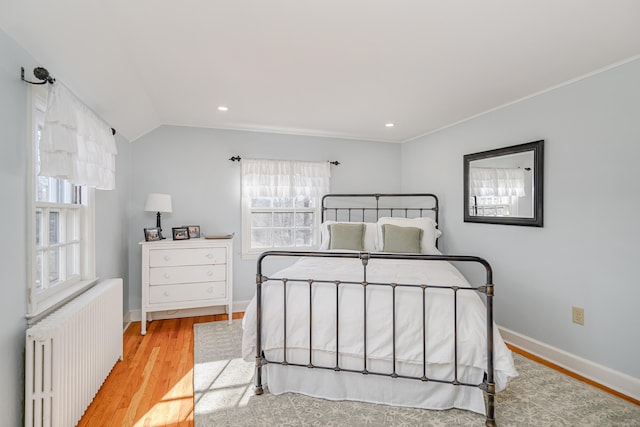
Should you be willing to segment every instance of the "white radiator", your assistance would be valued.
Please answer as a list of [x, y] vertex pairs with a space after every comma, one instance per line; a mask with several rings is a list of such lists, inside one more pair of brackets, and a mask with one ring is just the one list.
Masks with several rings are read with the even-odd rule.
[[110, 279], [104, 281], [72, 300], [31, 327], [26, 332], [25, 371], [25, 427], [62, 427], [75, 426], [79, 421], [117, 361], [123, 358], [123, 302], [122, 279]]

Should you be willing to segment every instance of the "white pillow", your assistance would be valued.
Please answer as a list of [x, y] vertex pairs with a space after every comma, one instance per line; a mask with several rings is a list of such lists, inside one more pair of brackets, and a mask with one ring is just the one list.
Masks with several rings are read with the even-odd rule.
[[359, 222], [341, 222], [328, 220], [321, 224], [321, 244], [319, 250], [324, 251], [328, 250], [330, 245], [330, 238], [329, 225], [338, 223], [365, 224], [365, 229], [363, 243], [364, 251], [373, 252], [376, 250], [377, 229], [378, 228], [376, 223]]
[[382, 225], [386, 224], [390, 224], [398, 226], [413, 227], [419, 228], [423, 230], [421, 245], [421, 254], [436, 255], [441, 254], [435, 246], [436, 239], [442, 234], [436, 227], [435, 221], [431, 218], [426, 217], [420, 218], [383, 217], [378, 220], [376, 249], [382, 251], [384, 244], [382, 230]]

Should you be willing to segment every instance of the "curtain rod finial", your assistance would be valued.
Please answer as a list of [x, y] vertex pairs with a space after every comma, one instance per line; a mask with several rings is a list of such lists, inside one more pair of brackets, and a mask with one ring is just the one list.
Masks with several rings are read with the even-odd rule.
[[38, 67], [34, 68], [33, 73], [36, 78], [42, 81], [38, 82], [34, 82], [26, 80], [24, 76], [24, 67], [21, 67], [21, 80], [25, 82], [30, 84], [39, 85], [48, 83], [52, 84], [55, 82], [55, 78], [52, 77], [47, 69], [42, 67]]

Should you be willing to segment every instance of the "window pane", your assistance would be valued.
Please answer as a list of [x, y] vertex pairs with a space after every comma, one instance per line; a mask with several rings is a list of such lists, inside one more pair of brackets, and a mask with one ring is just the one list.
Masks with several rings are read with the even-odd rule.
[[293, 207], [293, 198], [273, 198], [273, 207], [278, 208], [288, 208]]
[[251, 200], [251, 207], [256, 208], [267, 208], [271, 207], [271, 198], [254, 198], [252, 199]]
[[59, 236], [60, 238], [59, 229], [60, 225], [59, 216], [60, 216], [58, 211], [50, 211], [49, 214], [49, 244], [55, 244], [60, 243]]
[[293, 222], [294, 216], [293, 212], [276, 212], [273, 216], [274, 227], [293, 227]]
[[50, 193], [49, 188], [49, 178], [45, 177], [38, 176], [37, 178], [36, 200], [40, 202], [48, 202]]
[[307, 197], [300, 197], [302, 196], [295, 198], [295, 207], [298, 208], [311, 208], [315, 207], [315, 200], [311, 198]]
[[50, 190], [49, 201], [52, 202], [60, 202], [62, 197], [63, 192], [63, 188], [60, 184], [60, 181], [56, 179], [50, 179], [50, 186], [49, 184]]
[[48, 279], [49, 285], [61, 279], [60, 274], [60, 248], [51, 248], [48, 252], [48, 265], [49, 275]]
[[301, 213], [296, 213], [295, 216], [295, 226], [298, 227], [311, 227], [313, 224], [314, 214], [310, 212], [303, 212]]
[[287, 229], [281, 230], [273, 230], [273, 239], [275, 247], [289, 247], [293, 246], [293, 230]]
[[272, 215], [269, 211], [268, 213], [251, 213], [251, 227], [272, 227]]
[[311, 229], [297, 229], [295, 232], [295, 246], [311, 246], [312, 244], [312, 234]]
[[265, 230], [257, 229], [253, 229], [251, 232], [251, 247], [256, 248], [265, 248], [272, 247], [272, 238], [270, 229]]
[[36, 220], [35, 229], [35, 238], [36, 246], [40, 247], [41, 246], [43, 245], [43, 235], [42, 237], [43, 229], [43, 214], [42, 209], [36, 209], [36, 213], [35, 222]]
[[74, 241], [75, 240], [79, 240], [79, 230], [78, 211], [73, 209], [68, 209], [66, 212], [66, 242]]
[[56, 179], [57, 183], [57, 202], [60, 203], [69, 203], [69, 204], [73, 203], [73, 186], [68, 181]]
[[43, 288], [43, 253], [39, 251], [36, 255], [36, 269], [34, 281], [35, 281], [35, 286], [36, 290], [42, 290]]

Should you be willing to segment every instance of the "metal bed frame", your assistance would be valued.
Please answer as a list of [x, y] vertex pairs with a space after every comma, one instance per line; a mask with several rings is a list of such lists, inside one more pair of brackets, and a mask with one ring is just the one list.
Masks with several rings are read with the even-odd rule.
[[[292, 366], [389, 377], [479, 388], [484, 392], [486, 405], [486, 426], [495, 426], [495, 395], [493, 345], [493, 308], [494, 286], [492, 282], [492, 270], [490, 264], [482, 258], [473, 256], [404, 254], [383, 253], [267, 251], [260, 255], [257, 262], [256, 289], [257, 310], [255, 395], [263, 394], [262, 367], [267, 364], [276, 364], [284, 366]], [[426, 317], [426, 292], [429, 288], [448, 289], [453, 293], [454, 319], [457, 319], [458, 297], [459, 292], [480, 292], [486, 296], [486, 307], [487, 363], [485, 377], [481, 383], [477, 384], [463, 382], [458, 379], [458, 330], [456, 320], [453, 324], [454, 338], [454, 376], [453, 380], [428, 377], [426, 352], [427, 340], [425, 321]], [[484, 285], [467, 287], [401, 283], [388, 283], [368, 282], [367, 277], [367, 268], [369, 261], [375, 259], [408, 259], [420, 261], [449, 261], [481, 264], [486, 273], [486, 281]], [[417, 288], [422, 290], [422, 340], [423, 356], [421, 377], [396, 374], [396, 292], [397, 288]], [[344, 211], [351, 222], [352, 212], [361, 212], [363, 219], [367, 211], [375, 212], [376, 219], [380, 217], [380, 213], [389, 210], [404, 213], [404, 218], [412, 211], [419, 211], [419, 216], [423, 216], [423, 212], [434, 212], [437, 221], [438, 206], [437, 197], [431, 194], [341, 194], [324, 196], [322, 200], [322, 218], [325, 219], [325, 211], [333, 211], [337, 218], [339, 212]], [[269, 257], [312, 257], [335, 258], [359, 258], [363, 266], [362, 281], [318, 280], [307, 278], [294, 278], [270, 277], [263, 275], [263, 261]], [[391, 319], [393, 356], [391, 373], [371, 371], [367, 366], [367, 290], [369, 286], [390, 288], [391, 293], [392, 315]], [[339, 363], [340, 349], [338, 340], [340, 327], [339, 316], [339, 299], [340, 289], [346, 285], [360, 285], [363, 293], [364, 324], [363, 339], [363, 364], [360, 370], [342, 368]], [[335, 366], [320, 366], [313, 363], [313, 342], [312, 337], [313, 307], [312, 292], [315, 283], [335, 284], [336, 343]], [[288, 285], [308, 286], [309, 292], [309, 355], [307, 364], [287, 362], [287, 305], [286, 290]], [[267, 359], [262, 348], [262, 287], [268, 281], [283, 283], [284, 323], [283, 360], [271, 360]], [[435, 200], [435, 204], [432, 208], [412, 207], [379, 207], [380, 197], [427, 197]], [[375, 198], [376, 203], [375, 207], [326, 207], [326, 201], [338, 197], [358, 198], [362, 197]]]

